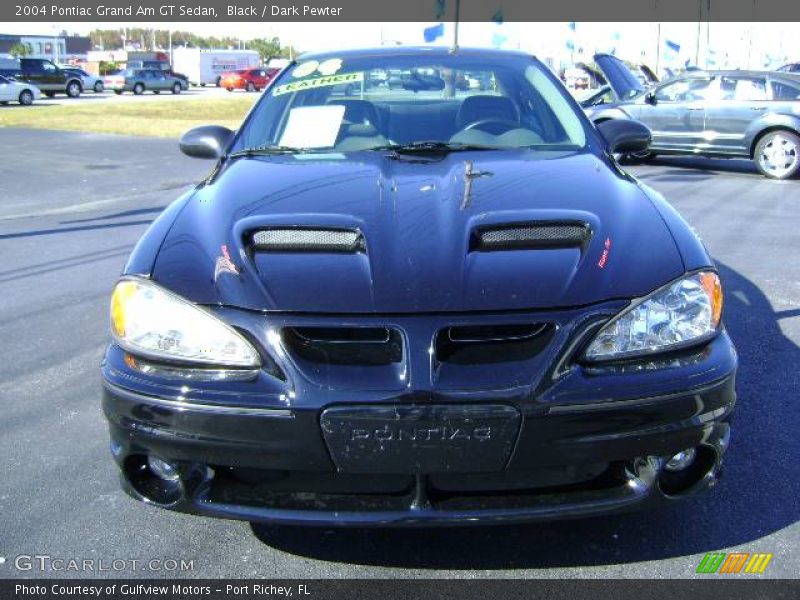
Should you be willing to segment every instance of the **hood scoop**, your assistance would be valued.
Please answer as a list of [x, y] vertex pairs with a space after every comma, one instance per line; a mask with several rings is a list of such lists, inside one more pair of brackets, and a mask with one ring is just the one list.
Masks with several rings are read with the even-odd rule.
[[251, 236], [252, 248], [258, 252], [341, 253], [360, 253], [365, 252], [366, 246], [363, 234], [359, 230], [352, 229], [306, 227], [276, 227], [255, 231]]
[[476, 229], [473, 233], [470, 250], [482, 252], [550, 248], [586, 247], [591, 238], [591, 230], [588, 224], [579, 222], [560, 222], [546, 221], [484, 226]]

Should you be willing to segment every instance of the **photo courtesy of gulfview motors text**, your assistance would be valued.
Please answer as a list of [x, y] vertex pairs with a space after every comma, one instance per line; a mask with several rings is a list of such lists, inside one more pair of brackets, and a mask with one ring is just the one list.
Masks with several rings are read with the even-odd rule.
[[249, 583], [241, 585], [228, 584], [216, 586], [184, 584], [119, 584], [97, 585], [53, 584], [35, 584], [31, 585], [18, 583], [13, 586], [16, 597], [95, 597], [99, 598], [110, 597], [128, 597], [132, 596], [161, 597], [189, 596], [196, 597], [210, 596], [214, 592], [220, 592], [230, 596], [248, 597], [281, 598], [302, 597], [310, 595], [305, 584], [299, 584], [295, 587], [258, 583]]

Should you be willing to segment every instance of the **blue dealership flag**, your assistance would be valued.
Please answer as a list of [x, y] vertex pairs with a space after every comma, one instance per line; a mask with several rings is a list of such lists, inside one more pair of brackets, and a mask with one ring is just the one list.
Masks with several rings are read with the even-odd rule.
[[444, 24], [442, 23], [437, 24], [437, 25], [430, 27], [424, 29], [424, 42], [433, 42], [439, 37], [444, 36]]
[[500, 33], [495, 33], [492, 37], [492, 46], [496, 48], [500, 48], [504, 44], [507, 42], [508, 38], [507, 36]]
[[676, 54], [680, 52], [680, 50], [681, 46], [677, 43], [669, 40], [666, 40], [666, 44], [667, 48], [676, 53]]

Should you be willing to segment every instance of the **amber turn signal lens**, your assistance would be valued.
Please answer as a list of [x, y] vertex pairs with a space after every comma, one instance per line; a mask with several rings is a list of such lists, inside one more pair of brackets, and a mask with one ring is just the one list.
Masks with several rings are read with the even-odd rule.
[[111, 301], [111, 321], [112, 327], [116, 335], [120, 337], [125, 337], [125, 308], [128, 301], [136, 292], [136, 283], [132, 281], [120, 281], [116, 286], [113, 293]]
[[700, 274], [700, 281], [711, 303], [712, 313], [712, 325], [716, 328], [719, 324], [721, 319], [723, 300], [723, 296], [721, 283], [717, 274], [712, 272], [705, 272]]

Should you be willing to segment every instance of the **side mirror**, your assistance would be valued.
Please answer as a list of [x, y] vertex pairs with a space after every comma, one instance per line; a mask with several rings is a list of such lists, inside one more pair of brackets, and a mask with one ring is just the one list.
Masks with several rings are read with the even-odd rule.
[[234, 132], [227, 128], [221, 126], [211, 125], [194, 128], [184, 133], [179, 140], [179, 145], [182, 152], [188, 156], [196, 158], [211, 159], [217, 159], [223, 154], [233, 136]]
[[649, 147], [652, 138], [650, 130], [643, 123], [634, 120], [620, 119], [611, 119], [597, 123], [596, 127], [606, 142], [610, 153], [619, 154], [637, 153], [646, 151]]
[[644, 99], [645, 103], [652, 105], [656, 105], [657, 104], [657, 100], [654, 92], [649, 92], [645, 94]]

